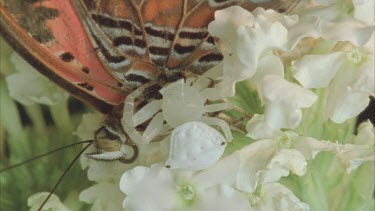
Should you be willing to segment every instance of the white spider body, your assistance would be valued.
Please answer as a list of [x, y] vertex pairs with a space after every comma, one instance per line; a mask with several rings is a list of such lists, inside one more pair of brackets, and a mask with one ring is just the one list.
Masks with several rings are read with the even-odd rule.
[[[182, 79], [163, 87], [160, 91], [163, 97], [161, 100], [154, 100], [146, 105], [135, 113], [135, 100], [142, 95], [146, 88], [152, 86], [152, 84], [145, 84], [126, 97], [124, 108], [124, 114], [121, 121], [124, 129], [128, 136], [137, 144], [146, 144], [153, 140], [156, 136], [165, 136], [169, 135], [172, 129], [184, 123], [194, 121], [200, 121], [210, 125], [215, 125], [220, 127], [224, 134], [227, 141], [231, 141], [232, 137], [229, 125], [223, 120], [215, 117], [211, 117], [208, 113], [226, 110], [232, 108], [231, 103], [218, 103], [208, 104], [207, 100], [210, 99], [204, 93], [212, 80], [206, 76], [205, 79], [201, 79], [202, 75], [196, 82], [193, 78], [188, 78], [186, 82]], [[151, 120], [142, 135], [135, 127]], [[209, 70], [207, 74], [213, 74]]]

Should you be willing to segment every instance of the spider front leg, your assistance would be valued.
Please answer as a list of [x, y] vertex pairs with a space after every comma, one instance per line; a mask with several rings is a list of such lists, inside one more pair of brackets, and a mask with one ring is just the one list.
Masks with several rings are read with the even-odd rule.
[[[144, 97], [144, 93], [146, 89], [153, 86], [157, 82], [150, 82], [145, 84], [137, 89], [126, 97], [124, 108], [124, 113], [123, 117], [121, 121], [124, 129], [127, 134], [135, 143], [140, 144], [144, 144], [148, 143], [156, 136], [160, 133], [163, 127], [164, 118], [161, 112], [159, 112], [161, 108], [161, 100], [155, 100], [149, 103], [143, 107], [134, 114], [136, 109], [136, 105], [135, 100]], [[147, 121], [152, 118], [152, 119], [142, 135], [136, 128], [138, 126]]]
[[227, 141], [228, 142], [232, 141], [233, 137], [229, 126], [226, 121], [223, 120], [215, 117], [209, 117], [203, 116], [201, 120], [203, 122], [208, 125], [215, 125], [220, 127], [224, 134]]

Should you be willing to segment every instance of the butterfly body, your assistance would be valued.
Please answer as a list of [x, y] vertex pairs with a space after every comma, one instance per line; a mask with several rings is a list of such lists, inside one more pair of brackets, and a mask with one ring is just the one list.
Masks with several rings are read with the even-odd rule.
[[[98, 129], [96, 137], [97, 155], [113, 150], [121, 151], [122, 145], [134, 146], [127, 133], [122, 129], [121, 120], [123, 116], [124, 102], [129, 99], [129, 95], [134, 96], [132, 109], [136, 111], [142, 109], [145, 105], [161, 98], [159, 90], [167, 84], [192, 75], [197, 76], [201, 75], [209, 69], [222, 61], [223, 57], [215, 43], [215, 39], [207, 32], [207, 26], [214, 18], [214, 11], [235, 5], [239, 5], [251, 11], [258, 6], [283, 10], [291, 9], [298, 0], [283, 1], [279, 0], [262, 1], [240, 0], [108, 0], [69, 0], [64, 1], [54, 0], [36, 0], [32, 1], [14, 0], [0, 0], [0, 18], [1, 33], [23, 57], [36, 67], [36, 69], [72, 94], [109, 117], [107, 127]], [[92, 158], [97, 159], [104, 158], [94, 154]], [[103, 138], [103, 134], [111, 138], [107, 139]], [[133, 156], [137, 154], [133, 146]], [[145, 126], [149, 121], [137, 127]], [[133, 94], [139, 90], [139, 95]]]

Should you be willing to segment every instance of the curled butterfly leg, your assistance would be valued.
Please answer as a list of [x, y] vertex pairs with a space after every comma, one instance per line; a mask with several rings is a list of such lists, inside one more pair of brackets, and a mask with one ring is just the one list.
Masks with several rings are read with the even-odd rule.
[[130, 163], [134, 161], [138, 155], [138, 149], [136, 145], [128, 140], [126, 136], [120, 129], [109, 126], [103, 126], [97, 130], [95, 134], [94, 145], [96, 147], [96, 151], [86, 154], [87, 157], [96, 160], [109, 161], [118, 160], [124, 163]]

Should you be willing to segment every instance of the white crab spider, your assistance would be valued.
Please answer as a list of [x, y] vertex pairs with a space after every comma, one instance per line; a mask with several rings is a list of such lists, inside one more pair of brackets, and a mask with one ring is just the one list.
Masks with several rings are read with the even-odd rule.
[[[218, 74], [217, 70], [213, 69], [200, 77], [196, 81], [192, 78], [188, 78], [185, 83], [183, 79], [172, 83], [160, 90], [160, 92], [164, 97], [160, 100], [154, 100], [142, 108], [134, 114], [135, 107], [135, 99], [141, 96], [146, 88], [154, 84], [146, 84], [127, 96], [124, 107], [124, 114], [121, 121], [124, 129], [128, 136], [137, 144], [145, 144], [149, 142], [159, 135], [165, 135], [169, 133], [171, 129], [176, 127], [184, 123], [192, 121], [200, 121], [210, 125], [214, 125], [219, 126], [224, 134], [227, 141], [232, 141], [232, 136], [229, 125], [223, 120], [215, 117], [211, 117], [206, 114], [213, 112], [217, 112], [233, 108], [231, 103], [216, 103], [205, 105], [210, 96], [205, 92], [213, 78], [215, 78]], [[151, 119], [152, 119], [145, 130], [142, 135], [135, 127]]]

